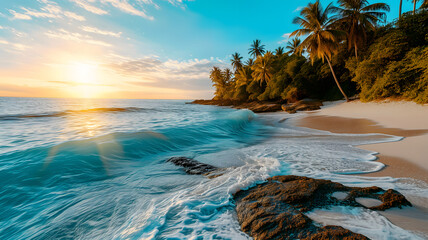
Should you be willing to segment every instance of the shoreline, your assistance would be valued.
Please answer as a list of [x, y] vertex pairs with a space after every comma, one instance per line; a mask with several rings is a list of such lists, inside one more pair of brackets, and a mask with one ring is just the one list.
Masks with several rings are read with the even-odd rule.
[[[340, 103], [327, 106], [321, 110], [309, 112], [296, 118], [293, 122], [295, 126], [327, 131], [335, 133], [347, 133], [356, 134], [377, 133], [398, 136], [404, 138], [398, 141], [379, 143], [355, 146], [355, 147], [375, 152], [377, 152], [375, 161], [385, 164], [384, 168], [376, 172], [356, 175], [367, 177], [389, 177], [398, 178], [402, 181], [408, 181], [414, 179], [424, 185], [428, 184], [428, 149], [426, 145], [428, 141], [428, 106], [424, 106], [420, 105], [416, 106], [412, 103], [406, 102], [370, 103], [353, 102], [349, 103]], [[428, 222], [428, 204], [425, 198], [413, 196], [407, 196], [414, 206], [410, 208], [389, 210], [384, 212], [378, 212], [397, 226], [423, 235], [424, 237], [428, 237], [428, 229], [426, 229]], [[398, 111], [401, 115], [396, 115]]]
[[[363, 134], [376, 133], [404, 137], [399, 141], [361, 145], [356, 147], [371, 151], [376, 152], [377, 161], [384, 163], [386, 167], [377, 172], [364, 174], [364, 176], [389, 176], [398, 178], [409, 177], [424, 181], [428, 184], [428, 168], [426, 156], [428, 156], [428, 150], [424, 143], [428, 142], [428, 123], [423, 123], [424, 119], [428, 119], [428, 107], [424, 106], [419, 106], [415, 109], [407, 110], [402, 112], [408, 119], [391, 119], [389, 115], [382, 118], [375, 115], [373, 111], [377, 108], [381, 112], [386, 110], [381, 108], [393, 109], [395, 103], [377, 103], [370, 106], [369, 112], [365, 112], [366, 103], [340, 103], [336, 105], [327, 107], [318, 111], [310, 112], [304, 116], [298, 118], [295, 122], [296, 126], [309, 128], [337, 133]], [[412, 103], [407, 103], [399, 102], [401, 109]], [[346, 112], [342, 109], [349, 107], [348, 112]], [[351, 114], [353, 110], [359, 115]]]
[[360, 174], [359, 175], [379, 177], [390, 176], [396, 178], [414, 178], [428, 183], [428, 170], [419, 159], [415, 160], [409, 156], [396, 156], [393, 152], [398, 151], [404, 145], [408, 148], [409, 138], [411, 143], [414, 137], [428, 138], [428, 130], [409, 130], [394, 128], [387, 128], [377, 124], [373, 121], [368, 119], [360, 119], [321, 115], [312, 115], [309, 113], [311, 115], [296, 120], [296, 126], [338, 133], [362, 134], [377, 133], [403, 137], [402, 140], [391, 142], [360, 145], [356, 146], [356, 147], [370, 151], [377, 152], [375, 161], [385, 164], [384, 168], [376, 172]]

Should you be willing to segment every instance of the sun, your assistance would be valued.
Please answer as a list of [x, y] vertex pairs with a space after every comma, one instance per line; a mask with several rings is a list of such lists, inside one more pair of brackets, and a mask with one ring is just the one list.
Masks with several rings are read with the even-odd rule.
[[86, 63], [73, 63], [71, 68], [73, 79], [74, 82], [82, 84], [96, 84], [97, 80], [97, 75], [98, 67], [96, 64]]
[[93, 63], [83, 62], [74, 62], [69, 65], [70, 67], [70, 79], [74, 86], [72, 89], [74, 96], [81, 98], [94, 98], [99, 97], [100, 90], [99, 77], [99, 72], [98, 65]]

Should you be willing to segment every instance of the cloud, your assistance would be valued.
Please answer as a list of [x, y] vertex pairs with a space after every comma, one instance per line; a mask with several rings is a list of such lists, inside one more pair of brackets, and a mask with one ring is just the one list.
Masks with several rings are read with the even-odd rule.
[[102, 35], [111, 36], [119, 38], [121, 36], [122, 32], [117, 32], [119, 33], [103, 30], [93, 27], [88, 26], [84, 26], [80, 28], [86, 32], [99, 34]]
[[13, 19], [26, 20], [30, 20], [32, 19], [31, 16], [25, 15], [26, 14], [17, 13], [17, 12], [13, 10], [9, 10], [9, 11], [12, 15]]
[[49, 31], [44, 34], [48, 36], [48, 37], [53, 38], [76, 42], [81, 43], [85, 43], [102, 46], [107, 47], [111, 47], [112, 45], [108, 43], [98, 40], [96, 40], [89, 36], [78, 33], [68, 31], [63, 29], [60, 29], [56, 31]]
[[[48, 82], [62, 85], [71, 86], [80, 86], [83, 84], [78, 82], [65, 81], [61, 81], [55, 80], [57, 81], [48, 81]], [[89, 83], [85, 83], [82, 85], [89, 86], [113, 86], [110, 84], [105, 84]]]
[[1, 31], [2, 30], [6, 30], [9, 31], [13, 34], [18, 37], [24, 37], [28, 35], [28, 34], [17, 30], [14, 28], [8, 26], [2, 27], [4, 26], [0, 26]]
[[164, 88], [186, 90], [212, 90], [209, 78], [209, 72], [213, 66], [225, 67], [225, 65], [217, 60], [200, 59], [195, 59], [183, 61], [173, 60], [162, 61], [154, 57], [147, 57], [141, 59], [121, 62], [121, 63], [107, 65], [107, 67], [114, 70], [120, 74], [129, 77], [141, 79], [140, 81], [131, 81], [127, 83], [142, 86], [146, 86]]
[[[109, 3], [114, 7], [126, 13], [142, 17], [150, 20], [154, 20], [155, 19], [151, 16], [148, 16], [145, 12], [144, 10], [139, 10], [137, 9], [127, 1], [125, 0], [101, 0], [101, 2], [105, 3]], [[138, 1], [140, 2], [147, 3], [151, 3], [151, 1]]]
[[65, 10], [64, 15], [67, 16], [69, 18], [79, 21], [85, 21], [86, 19], [84, 17], [72, 12], [66, 11]]
[[14, 43], [10, 42], [3, 39], [0, 39], [0, 44], [2, 45], [6, 45], [10, 47], [14, 50], [21, 51], [23, 51], [29, 48], [30, 47], [22, 44], [16, 43]]
[[[69, 0], [85, 10], [98, 15], [103, 15], [108, 14], [108, 12], [100, 8], [94, 6], [88, 3], [88, 1], [86, 0]], [[89, 2], [93, 2], [94, 1], [89, 1]]]
[[[160, 9], [159, 5], [158, 5], [152, 0], [68, 0], [74, 3], [80, 7], [86, 10], [95, 14], [102, 15], [109, 14], [108, 11], [99, 7], [100, 4], [104, 5], [108, 5], [125, 13], [133, 15], [142, 17], [149, 20], [154, 20], [154, 17], [147, 14], [146, 10], [146, 6], [152, 6], [157, 9]], [[168, 0], [169, 3], [175, 6], [179, 6], [183, 7], [186, 0]]]
[[85, 18], [73, 12], [68, 11], [64, 11], [61, 7], [54, 2], [52, 2], [45, 0], [38, 1], [45, 5], [39, 9], [41, 10], [37, 10], [23, 7], [19, 8], [24, 12], [20, 13], [19, 13], [13, 10], [9, 10], [9, 12], [13, 15], [13, 19], [27, 20], [31, 20], [33, 17], [36, 18], [45, 18], [56, 19], [66, 17], [74, 20], [81, 21], [85, 21]]
[[279, 41], [278, 44], [287, 43], [289, 41], [290, 35], [293, 33], [286, 33], [281, 36], [282, 40]]
[[304, 7], [305, 6], [300, 6], [296, 8], [293, 12], [300, 12]]

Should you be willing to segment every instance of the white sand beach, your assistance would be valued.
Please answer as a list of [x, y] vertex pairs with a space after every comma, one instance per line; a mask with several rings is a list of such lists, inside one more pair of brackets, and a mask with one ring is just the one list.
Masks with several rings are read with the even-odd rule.
[[[303, 115], [296, 122], [297, 126], [311, 128], [338, 133], [379, 133], [405, 137], [400, 141], [357, 146], [360, 148], [376, 152], [378, 152], [378, 160], [387, 166], [379, 172], [364, 174], [364, 176], [382, 177], [387, 176], [398, 178], [411, 178], [423, 181], [428, 184], [428, 106], [417, 104], [412, 102], [396, 101], [388, 101], [364, 103], [359, 101], [345, 102], [329, 102], [320, 110], [309, 112]], [[402, 210], [398, 209], [385, 211], [381, 213], [393, 223], [405, 229], [412, 230], [428, 234], [426, 227], [428, 224], [428, 204], [425, 199], [418, 198], [410, 196], [406, 196], [414, 204], [413, 208]]]

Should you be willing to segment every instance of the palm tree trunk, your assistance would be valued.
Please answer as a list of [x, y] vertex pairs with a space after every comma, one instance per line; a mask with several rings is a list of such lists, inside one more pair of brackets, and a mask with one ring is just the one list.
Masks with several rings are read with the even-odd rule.
[[399, 11], [399, 20], [401, 20], [402, 10], [402, 6], [403, 0], [400, 0]]
[[354, 43], [355, 54], [357, 62], [358, 62], [358, 48], [356, 43]]
[[327, 56], [326, 58], [330, 68], [335, 81], [339, 89], [345, 98], [347, 102], [349, 102], [349, 98], [347, 96], [344, 92], [339, 83], [336, 77], [335, 73], [331, 64]]
[[415, 15], [416, 10], [416, 6], [417, 0], [413, 0], [414, 5], [413, 8], [413, 15]]

